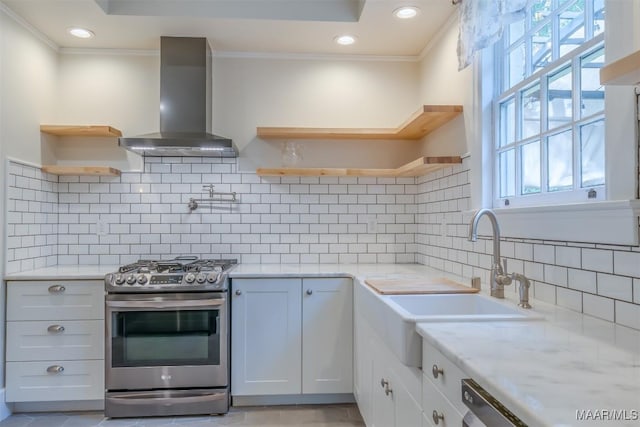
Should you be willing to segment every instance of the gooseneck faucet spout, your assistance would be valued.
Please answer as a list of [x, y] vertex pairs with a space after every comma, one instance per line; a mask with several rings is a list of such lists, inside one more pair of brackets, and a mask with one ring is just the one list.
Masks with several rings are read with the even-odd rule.
[[493, 255], [491, 271], [491, 296], [499, 298], [504, 298], [504, 286], [511, 284], [512, 279], [506, 273], [506, 260], [504, 260], [504, 269], [501, 264], [500, 251], [500, 230], [495, 213], [489, 209], [479, 209], [474, 215], [470, 223], [469, 230], [468, 240], [473, 242], [477, 241], [477, 231], [479, 220], [486, 215], [490, 220], [492, 227], [493, 249]]

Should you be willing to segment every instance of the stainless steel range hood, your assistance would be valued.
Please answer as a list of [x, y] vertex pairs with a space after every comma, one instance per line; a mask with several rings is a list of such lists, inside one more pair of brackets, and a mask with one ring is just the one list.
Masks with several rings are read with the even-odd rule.
[[206, 38], [172, 37], [161, 37], [160, 104], [160, 132], [131, 137], [119, 137], [119, 143], [123, 148], [145, 156], [195, 156], [218, 157], [237, 157], [237, 151], [231, 139], [211, 134], [211, 51]]

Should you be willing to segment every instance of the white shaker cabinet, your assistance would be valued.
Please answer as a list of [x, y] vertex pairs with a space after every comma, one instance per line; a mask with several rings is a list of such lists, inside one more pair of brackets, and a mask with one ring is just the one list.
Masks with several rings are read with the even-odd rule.
[[231, 365], [232, 395], [301, 394], [301, 362], [301, 279], [234, 279], [232, 293], [232, 326]]
[[302, 381], [302, 392], [306, 394], [325, 393], [353, 393], [353, 315], [352, 280], [347, 278], [327, 279], [304, 278], [302, 285], [303, 292], [302, 299], [302, 364], [303, 370]]
[[104, 284], [102, 280], [92, 281], [75, 280], [59, 281], [9, 281], [7, 285], [6, 360], [6, 402], [31, 402], [89, 400], [101, 400], [104, 396]]
[[244, 279], [234, 278], [232, 282], [231, 327], [231, 393], [235, 396], [249, 396], [353, 393], [353, 353], [352, 280], [345, 278], [258, 278]]
[[380, 328], [374, 328], [371, 323], [371, 316], [384, 316], [384, 313], [364, 313], [361, 308], [366, 305], [363, 299], [369, 291], [357, 286], [354, 292], [356, 300], [355, 309], [355, 382], [354, 387], [356, 400], [366, 425], [370, 427], [414, 427], [422, 425], [422, 372], [418, 369], [403, 365], [391, 350], [387, 347], [379, 336]]

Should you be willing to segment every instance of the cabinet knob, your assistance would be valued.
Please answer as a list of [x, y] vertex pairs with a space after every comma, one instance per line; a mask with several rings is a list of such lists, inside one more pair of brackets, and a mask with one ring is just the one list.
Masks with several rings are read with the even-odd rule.
[[65, 331], [65, 330], [64, 326], [60, 325], [50, 325], [47, 329], [48, 332], [53, 333], [60, 333]]
[[240, 296], [242, 293], [243, 292], [239, 289], [235, 291], [235, 295]]
[[59, 365], [52, 365], [47, 368], [47, 372], [50, 373], [61, 373], [64, 371], [64, 367]]
[[384, 390], [386, 396], [389, 396], [391, 393], [392, 395], [392, 390], [389, 385], [389, 381], [383, 378], [380, 381], [381, 386]]
[[432, 367], [432, 373], [433, 377], [437, 379], [439, 376], [440, 375], [444, 375], [443, 369], [439, 368], [435, 363]]
[[384, 388], [388, 385], [388, 381], [383, 378], [381, 378], [380, 383], [381, 387]]
[[440, 421], [444, 421], [444, 415], [440, 413], [439, 413], [435, 410], [433, 410], [432, 414], [432, 418], [435, 425], [439, 425]]
[[306, 294], [310, 296], [311, 295], [313, 294], [313, 291], [310, 289], [309, 288], [306, 292]]
[[53, 285], [49, 287], [48, 290], [51, 293], [62, 293], [67, 289], [63, 286], [61, 285]]

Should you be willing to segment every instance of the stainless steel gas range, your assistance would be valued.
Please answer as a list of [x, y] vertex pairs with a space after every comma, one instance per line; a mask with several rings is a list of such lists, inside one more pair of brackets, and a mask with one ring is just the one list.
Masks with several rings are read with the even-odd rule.
[[167, 261], [143, 260], [121, 267], [119, 271], [105, 275], [106, 303], [106, 333], [105, 358], [106, 370], [105, 415], [109, 417], [128, 417], [227, 413], [229, 406], [229, 340], [228, 273], [237, 264], [237, 260], [201, 260], [196, 257], [182, 257]]

